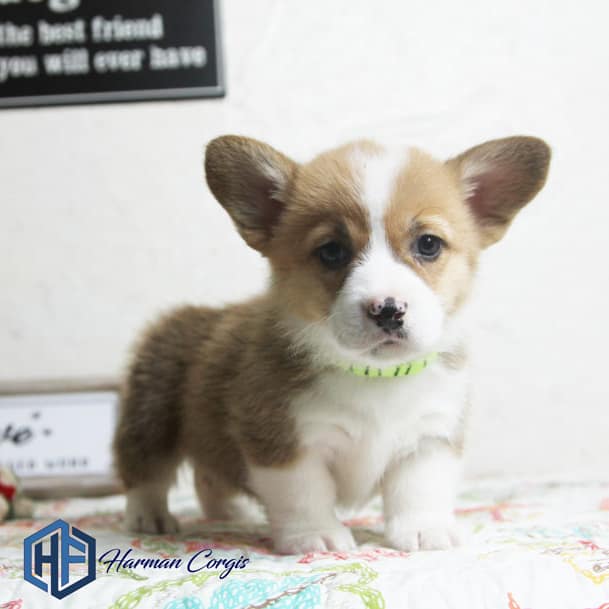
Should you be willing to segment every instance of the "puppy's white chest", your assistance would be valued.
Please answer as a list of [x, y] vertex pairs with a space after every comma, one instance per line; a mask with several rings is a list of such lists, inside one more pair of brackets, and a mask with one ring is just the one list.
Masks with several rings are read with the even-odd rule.
[[357, 504], [367, 500], [376, 490], [384, 472], [390, 462], [415, 451], [420, 440], [425, 437], [453, 438], [460, 423], [466, 398], [467, 382], [465, 373], [450, 371], [437, 365], [415, 377], [397, 378], [362, 378], [352, 376], [340, 371], [322, 376], [311, 389], [297, 399], [293, 405], [301, 444], [323, 455], [335, 479], [339, 503], [347, 505]]

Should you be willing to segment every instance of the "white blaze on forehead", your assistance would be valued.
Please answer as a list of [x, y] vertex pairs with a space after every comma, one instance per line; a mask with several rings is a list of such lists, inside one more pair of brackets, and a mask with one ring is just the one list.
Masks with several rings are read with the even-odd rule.
[[385, 211], [395, 190], [399, 174], [407, 167], [409, 160], [409, 153], [407, 149], [395, 151], [389, 151], [384, 149], [370, 150], [359, 147], [352, 154], [351, 160], [353, 169], [359, 183], [361, 202], [368, 210], [374, 235], [382, 226]]

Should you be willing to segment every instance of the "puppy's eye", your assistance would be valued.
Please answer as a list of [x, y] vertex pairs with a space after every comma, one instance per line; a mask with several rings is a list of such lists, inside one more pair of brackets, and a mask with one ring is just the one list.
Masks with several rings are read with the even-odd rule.
[[439, 255], [443, 246], [443, 242], [441, 238], [430, 234], [426, 234], [419, 237], [416, 243], [415, 250], [417, 255], [426, 260], [431, 261], [435, 260]]
[[330, 241], [317, 249], [316, 254], [323, 265], [330, 270], [336, 270], [345, 266], [351, 261], [351, 253], [349, 249], [338, 242], [334, 241]]

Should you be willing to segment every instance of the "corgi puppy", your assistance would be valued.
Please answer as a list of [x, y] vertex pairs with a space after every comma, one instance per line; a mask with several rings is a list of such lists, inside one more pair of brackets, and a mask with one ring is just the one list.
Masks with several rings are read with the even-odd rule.
[[335, 506], [360, 506], [378, 492], [383, 496], [386, 542], [403, 551], [445, 549], [457, 543], [453, 511], [468, 408], [465, 308], [481, 251], [501, 239], [517, 212], [535, 196], [546, 180], [551, 153], [547, 143], [532, 137], [512, 137], [483, 143], [443, 163], [416, 148], [390, 151], [370, 141], [357, 141], [322, 154], [302, 165], [264, 143], [243, 137], [224, 136], [207, 145], [205, 164], [207, 183], [247, 244], [269, 259], [272, 275], [266, 291], [253, 300], [221, 308], [185, 305], [150, 326], [137, 347], [124, 387], [114, 445], [116, 466], [127, 492], [126, 525], [135, 532], [175, 533], [178, 524], [168, 510], [167, 494], [181, 460], [193, 463], [197, 495], [208, 518], [238, 518], [239, 495], [257, 497], [267, 513], [276, 552], [348, 551], [355, 546], [351, 531], [336, 518]]

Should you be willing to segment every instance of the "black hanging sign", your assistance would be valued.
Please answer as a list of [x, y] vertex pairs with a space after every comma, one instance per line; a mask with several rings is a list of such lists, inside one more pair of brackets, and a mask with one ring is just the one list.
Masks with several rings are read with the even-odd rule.
[[224, 92], [222, 73], [218, 9], [216, 0], [0, 0], [0, 107], [16, 107], [84, 103], [210, 97], [222, 96]]

